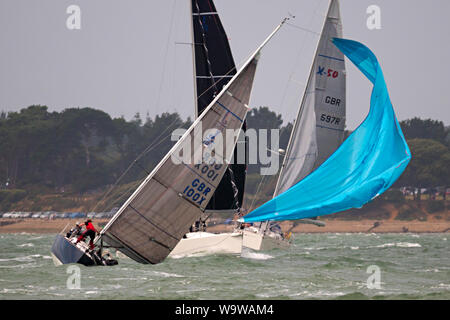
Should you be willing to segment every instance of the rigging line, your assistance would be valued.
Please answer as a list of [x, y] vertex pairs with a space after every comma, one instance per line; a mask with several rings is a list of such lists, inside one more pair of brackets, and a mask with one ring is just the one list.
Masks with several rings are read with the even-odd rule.
[[238, 198], [239, 192], [235, 182], [235, 179], [233, 171], [231, 168], [231, 166], [228, 166], [227, 168], [230, 175], [231, 185], [232, 186], [234, 199], [237, 212], [240, 212], [240, 208], [241, 206]]
[[231, 72], [236, 71], [236, 67], [233, 67], [224, 75], [216, 81], [213, 81], [212, 85], [207, 88], [199, 95], [197, 99], [199, 99], [201, 97], [212, 88], [216, 88], [216, 84], [217, 84], [223, 79], [227, 77]]
[[288, 25], [295, 28], [302, 30], [306, 32], [309, 32], [316, 35], [320, 35], [321, 34], [313, 30], [299, 26], [295, 24], [289, 23], [286, 24]]
[[[202, 30], [202, 45], [206, 59], [208, 68], [208, 71], [211, 79], [212, 85], [212, 87], [213, 85], [215, 90], [214, 92], [214, 96], [216, 96], [218, 92], [218, 89], [215, 82], [214, 81], [213, 73], [212, 72], [212, 68], [209, 56], [209, 52], [206, 43], [206, 33], [203, 24], [201, 16], [199, 14], [198, 18], [198, 22]], [[200, 9], [198, 3], [198, 1], [195, 2], [197, 13], [200, 13]]]
[[163, 138], [159, 141], [157, 140], [160, 139], [162, 135], [178, 121], [178, 118], [177, 118], [168, 126], [159, 134], [157, 138], [155, 138], [151, 144], [135, 159], [138, 160], [147, 153], [152, 150], [163, 141], [169, 137], [171, 135], [168, 135]]
[[149, 152], [152, 150], [161, 143], [167, 138], [170, 136], [167, 136], [159, 142], [150, 149], [148, 151], [147, 149], [136, 158], [127, 168], [117, 180], [110, 188], [102, 197], [100, 201], [96, 204], [94, 208], [89, 211], [95, 212], [95, 211], [98, 207], [106, 198], [119, 183], [134, 165], [136, 164], [147, 173], [147, 170], [144, 170], [141, 165], [137, 164], [139, 163], [137, 162], [144, 154]]
[[162, 88], [168, 58], [167, 57], [167, 53], [169, 48], [170, 38], [172, 33], [173, 27], [173, 23], [175, 14], [175, 10], [176, 0], [173, 0], [172, 11], [170, 21], [169, 33], [167, 39], [164, 57], [164, 60], [160, 84], [156, 102], [156, 108], [159, 108], [160, 101]]
[[[299, 49], [293, 68], [291, 68], [291, 72], [288, 79], [283, 95], [280, 106], [281, 112], [284, 108], [284, 105], [286, 97], [289, 84], [293, 77], [296, 69], [299, 63], [301, 54], [304, 52], [305, 48], [306, 38], [304, 37], [302, 41], [301, 46]], [[317, 15], [317, 12], [320, 5], [320, 2], [318, 1], [307, 25], [311, 25]], [[289, 25], [294, 27], [298, 27], [298, 26], [288, 22], [287, 25]]]
[[[213, 12], [212, 6], [210, 1], [208, 0], [208, 4], [211, 12], [212, 10]], [[218, 25], [216, 17], [216, 15], [213, 15], [213, 18], [216, 25]], [[216, 11], [217, 13], [217, 8]]]
[[[221, 81], [224, 77], [230, 74], [233, 70], [237, 70], [236, 65], [235, 67], [231, 69], [227, 72], [226, 72], [224, 76], [218, 80], [214, 82], [213, 83], [211, 86], [206, 89], [199, 95], [198, 95], [197, 99], [198, 99], [204, 94], [209, 91], [212, 87], [216, 87], [216, 84]], [[248, 61], [248, 60], [253, 54], [254, 53], [250, 53], [244, 60], [244, 61]], [[282, 23], [282, 24], [289, 20], [291, 18], [285, 18]], [[314, 10], [317, 11], [317, 10], [318, 9]]]
[[[223, 75], [223, 77], [218, 79], [217, 81], [213, 82], [213, 84], [202, 92], [197, 98], [198, 99], [204, 94], [210, 90], [211, 88], [216, 87], [216, 84], [221, 81], [224, 77], [230, 74], [233, 70], [237, 70], [236, 66], [235, 66]], [[248, 61], [248, 60], [253, 54], [254, 53], [250, 53], [244, 60], [244, 61]], [[282, 21], [286, 21], [290, 19], [288, 18], [284, 20]]]
[[106, 198], [119, 183], [123, 178], [131, 169], [137, 162], [139, 160], [146, 154], [151, 151], [159, 145], [166, 139], [171, 135], [166, 136], [156, 143], [154, 142], [156, 141], [170, 128], [179, 120], [175, 119], [170, 125], [166, 127], [166, 128], [141, 154], [139, 154], [137, 158], [131, 162], [131, 163], [127, 168], [110, 188], [102, 197], [96, 204], [92, 210], [89, 211], [94, 212], [98, 207]]
[[264, 175], [261, 179], [257, 189], [256, 191], [250, 207], [248, 211], [246, 212], [251, 212], [253, 210], [255, 201], [259, 193], [259, 192], [261, 185], [267, 176], [268, 175]]

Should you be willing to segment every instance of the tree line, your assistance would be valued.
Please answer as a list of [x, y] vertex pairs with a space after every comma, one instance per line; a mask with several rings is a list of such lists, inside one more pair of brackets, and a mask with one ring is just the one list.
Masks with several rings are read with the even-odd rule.
[[[123, 117], [113, 118], [105, 112], [89, 108], [70, 108], [60, 112], [49, 112], [46, 106], [34, 105], [16, 112], [0, 113], [0, 186], [4, 189], [24, 189], [37, 188], [43, 192], [58, 191], [83, 193], [103, 189], [117, 181], [123, 172], [128, 172], [121, 182], [125, 184], [145, 177], [170, 149], [174, 142], [169, 138], [175, 128], [188, 128], [192, 122], [190, 118], [183, 120], [178, 113], [164, 113], [153, 118], [148, 116], [144, 119], [137, 113], [133, 119], [127, 121]], [[412, 159], [409, 165], [395, 186], [408, 186], [426, 188], [441, 186], [450, 187], [450, 128], [445, 126], [441, 121], [414, 118], [400, 122], [404, 134], [412, 153]], [[292, 122], [283, 125], [282, 116], [272, 111], [267, 107], [260, 107], [251, 110], [247, 117], [247, 127], [258, 129], [280, 129], [280, 148], [286, 148], [292, 128]], [[249, 175], [258, 172], [256, 167], [248, 166]]]
[[[113, 119], [105, 112], [89, 108], [72, 108], [59, 112], [48, 112], [47, 106], [31, 106], [17, 112], [1, 113], [0, 118], [0, 182], [3, 187], [28, 189], [26, 187], [38, 186], [44, 190], [86, 192], [114, 183], [121, 173], [154, 141], [164, 132], [170, 133], [177, 128], [190, 126], [191, 119], [184, 120], [176, 113], [164, 113], [152, 119], [148, 117], [143, 121], [138, 113], [132, 120], [127, 121], [122, 117]], [[157, 164], [173, 144], [168, 136], [160, 137], [169, 143], [160, 144], [141, 157], [138, 166], [148, 169]], [[135, 180], [143, 176], [142, 170], [133, 170], [127, 176], [123, 182]]]

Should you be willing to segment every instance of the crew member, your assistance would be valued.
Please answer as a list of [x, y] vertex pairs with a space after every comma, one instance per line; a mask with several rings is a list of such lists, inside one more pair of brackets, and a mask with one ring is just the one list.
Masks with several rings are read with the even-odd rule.
[[94, 245], [93, 240], [94, 240], [97, 233], [98, 233], [94, 226], [93, 227], [92, 221], [93, 220], [89, 219], [84, 223], [85, 228], [86, 226], [86, 231], [81, 234], [78, 238], [76, 243], [77, 243], [83, 240], [88, 236], [90, 237], [89, 248], [92, 250], [94, 250]]
[[69, 232], [66, 235], [67, 238], [71, 238], [73, 236], [77, 236], [81, 234], [81, 228], [82, 228], [79, 222], [76, 222], [76, 223], [75, 227], [71, 228]]

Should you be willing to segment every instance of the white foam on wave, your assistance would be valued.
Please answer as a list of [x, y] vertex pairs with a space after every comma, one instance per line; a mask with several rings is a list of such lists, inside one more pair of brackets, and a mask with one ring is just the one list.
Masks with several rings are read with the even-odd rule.
[[320, 290], [316, 292], [313, 292], [305, 290], [303, 291], [297, 292], [289, 294], [287, 295], [290, 297], [297, 297], [312, 298], [331, 297], [335, 297], [344, 295], [344, 293], [342, 292], [336, 291], [338, 292], [331, 292]]
[[316, 248], [312, 247], [305, 247], [302, 249], [309, 250], [324, 250], [328, 248], [325, 247], [314, 247]]
[[43, 257], [42, 255], [38, 254], [33, 254], [35, 255], [30, 255], [26, 256], [18, 257], [4, 259], [0, 259], [0, 262], [14, 261], [23, 262], [27, 262], [34, 261], [33, 257], [34, 258]]
[[25, 244], [17, 245], [19, 247], [34, 247], [34, 244], [32, 243], [23, 243]]
[[91, 290], [93, 291], [86, 291], [85, 294], [96, 294], [99, 292], [95, 290]]
[[0, 293], [9, 293], [13, 294], [22, 293], [26, 293], [30, 292], [30, 290], [19, 288], [4, 288]]
[[163, 272], [154, 271], [153, 273], [157, 275], [159, 275], [163, 277], [173, 277], [177, 278], [184, 277], [184, 276], [176, 274], [171, 273]]
[[450, 284], [446, 283], [440, 283], [436, 286], [437, 285], [430, 287], [433, 289], [442, 289], [449, 290], [450, 288]]
[[436, 273], [437, 272], [441, 272], [439, 270], [435, 268], [436, 269], [429, 269], [419, 270], [417, 271], [426, 272], [432, 272]]
[[36, 236], [38, 237], [34, 237], [27, 239], [30, 240], [38, 240], [44, 238], [44, 236]]
[[388, 243], [380, 245], [374, 246], [378, 248], [393, 247], [412, 248], [418, 248], [422, 247], [421, 245], [417, 243], [402, 242], [399, 242], [395, 243]]
[[217, 289], [208, 287], [209, 288], [196, 288], [181, 290], [176, 290], [175, 292], [179, 294], [182, 294], [194, 292], [216, 291], [216, 290]]
[[200, 253], [185, 254], [173, 255], [169, 256], [169, 258], [176, 259], [188, 258], [195, 257], [202, 257], [208, 255], [208, 253], [206, 252], [198, 252]]
[[418, 247], [418, 248], [423, 247], [420, 244], [416, 243], [400, 242], [396, 243], [396, 246], [399, 247], [405, 247], [409, 248]]
[[258, 260], [266, 260], [271, 259], [274, 257], [270, 255], [269, 254], [259, 253], [248, 251], [242, 251], [241, 256], [243, 258]]

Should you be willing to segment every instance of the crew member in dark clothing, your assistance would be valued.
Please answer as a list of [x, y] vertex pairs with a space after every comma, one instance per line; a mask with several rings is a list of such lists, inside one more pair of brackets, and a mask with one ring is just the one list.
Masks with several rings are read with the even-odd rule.
[[76, 222], [76, 223], [75, 227], [71, 228], [69, 232], [66, 235], [67, 238], [70, 238], [75, 236], [79, 236], [81, 233], [81, 228], [82, 228], [79, 222]]
[[85, 228], [86, 226], [86, 231], [81, 234], [78, 238], [76, 243], [77, 243], [83, 240], [88, 236], [90, 237], [89, 248], [92, 250], [94, 250], [94, 245], [93, 240], [94, 240], [97, 233], [98, 233], [94, 226], [93, 227], [92, 221], [93, 220], [89, 219], [84, 223]]

